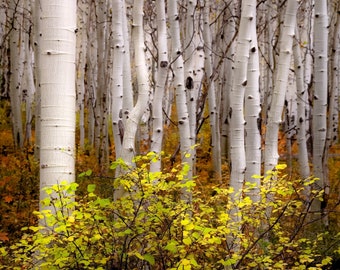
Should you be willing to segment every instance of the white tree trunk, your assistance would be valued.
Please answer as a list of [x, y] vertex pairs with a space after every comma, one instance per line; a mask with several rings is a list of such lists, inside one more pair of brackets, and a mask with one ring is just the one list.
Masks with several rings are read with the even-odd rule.
[[[168, 68], [168, 59], [167, 36], [166, 19], [165, 8], [165, 4], [164, 0], [159, 0], [156, 4], [157, 27], [158, 33], [158, 63], [156, 73], [156, 86], [153, 101], [152, 120], [153, 118], [153, 128], [151, 142], [151, 151], [155, 152], [156, 154], [160, 154], [162, 149], [163, 135], [163, 127], [164, 123], [163, 116], [163, 103], [164, 91], [166, 84]], [[157, 161], [150, 164], [150, 171], [161, 171], [161, 159], [160, 155]]]
[[339, 99], [340, 83], [339, 74], [340, 66], [339, 68], [340, 60], [340, 6], [337, 8], [339, 9], [334, 29], [332, 49], [331, 74], [332, 80], [330, 88], [331, 90], [329, 102], [329, 116], [327, 136], [327, 142], [328, 146], [327, 149], [332, 145], [338, 141], [338, 137], [339, 129], [338, 127], [339, 123]]
[[58, 183], [64, 180], [70, 183], [74, 181], [75, 175], [75, 78], [76, 20], [76, 0], [40, 0], [41, 4], [40, 28], [41, 32], [40, 54], [39, 69], [41, 77], [41, 138], [40, 161], [40, 199], [44, 199], [46, 195], [43, 189]]
[[122, 111], [123, 109], [123, 73], [124, 57], [125, 49], [124, 45], [123, 26], [123, 16], [125, 16], [125, 13], [123, 9], [123, 0], [112, 0], [113, 7], [113, 11], [112, 16], [114, 19], [112, 23], [113, 47], [113, 57], [112, 84], [113, 84], [111, 93], [112, 97], [111, 100], [112, 128], [113, 132], [116, 157], [117, 158], [121, 152], [122, 143], [123, 141], [124, 131]]
[[210, 125], [211, 138], [212, 156], [212, 160], [215, 176], [220, 181], [222, 172], [221, 165], [221, 141], [220, 136], [219, 113], [217, 103], [216, 95], [216, 91], [214, 81], [212, 80], [213, 76], [213, 67], [212, 44], [211, 35], [209, 13], [210, 15], [210, 5], [208, 1], [205, 3], [203, 17], [204, 22], [203, 35], [205, 47], [205, 67], [206, 79], [208, 86], [208, 94]]
[[252, 37], [251, 31], [253, 23], [256, 23], [256, 1], [242, 1], [241, 18], [235, 57], [233, 86], [230, 95], [230, 109], [229, 113], [230, 123], [230, 164], [231, 168], [230, 185], [234, 190], [233, 197], [232, 195], [234, 201], [238, 201], [241, 197], [241, 193], [238, 192], [243, 188], [245, 169], [246, 171], [246, 165], [244, 133], [244, 127], [245, 123], [244, 116], [244, 100], [245, 90], [247, 83], [247, 75], [250, 45]]
[[[187, 104], [184, 74], [183, 52], [180, 39], [179, 14], [178, 15], [177, 1], [168, 1], [168, 13], [170, 25], [170, 30], [172, 51], [172, 55], [174, 78], [174, 84], [176, 99], [177, 112], [179, 132], [180, 132], [180, 146], [182, 158], [182, 162], [188, 164], [190, 169], [187, 176], [190, 180], [192, 177], [193, 158], [192, 155], [192, 143], [189, 124], [188, 113], [188, 108]], [[182, 198], [190, 202], [192, 196], [184, 191]]]
[[259, 192], [260, 184], [260, 178], [253, 178], [254, 175], [261, 175], [261, 107], [259, 83], [260, 71], [258, 46], [256, 28], [256, 20], [255, 17], [251, 27], [251, 34], [250, 53], [248, 65], [247, 80], [247, 85], [245, 91], [245, 119], [246, 123], [245, 128], [245, 140], [246, 164], [245, 181], [256, 184], [256, 188], [252, 189], [249, 195], [252, 201], [256, 202], [260, 200]]
[[[302, 53], [300, 48], [300, 44], [299, 40], [298, 31], [296, 31], [296, 38], [293, 49], [294, 55], [294, 61], [296, 81], [297, 97], [297, 132], [298, 154], [298, 158], [300, 171], [300, 175], [302, 179], [306, 179], [310, 176], [310, 172], [308, 156], [306, 134], [306, 104], [308, 104], [308, 95], [307, 88], [304, 82], [304, 68], [302, 60]], [[305, 188], [305, 193], [309, 198], [309, 189]]]
[[41, 7], [40, 0], [35, 0], [32, 4], [34, 6], [32, 10], [33, 24], [33, 33], [34, 55], [34, 72], [36, 87], [35, 98], [34, 96], [35, 102], [35, 144], [34, 155], [37, 160], [40, 158], [40, 139], [41, 131], [40, 126], [41, 128], [41, 97], [40, 74], [40, 70], [39, 72], [40, 64], [40, 21]]
[[13, 137], [15, 147], [22, 148], [24, 141], [24, 137], [22, 123], [22, 113], [21, 108], [22, 92], [22, 87], [21, 83], [23, 79], [24, 55], [25, 57], [23, 43], [24, 38], [22, 37], [23, 33], [22, 27], [23, 20], [21, 12], [22, 12], [22, 8], [21, 3], [17, 3], [14, 1], [9, 1], [9, 19], [11, 22], [13, 28], [9, 33], [10, 62], [10, 76], [9, 93], [11, 104], [12, 127]]
[[226, 52], [226, 57], [223, 61], [222, 67], [221, 92], [222, 121], [221, 126], [221, 142], [222, 160], [224, 161], [229, 160], [230, 156], [230, 126], [229, 119], [230, 99], [230, 95], [233, 84], [233, 73], [234, 59], [236, 46], [236, 42], [234, 42], [234, 38], [237, 34], [236, 19], [236, 6], [237, 4], [235, 0], [233, 0], [231, 4], [231, 8], [226, 11], [228, 11], [225, 16], [228, 18], [224, 25], [222, 42], [223, 46], [220, 53], [222, 53], [224, 49], [224, 39], [230, 46]]
[[295, 30], [297, 7], [297, 0], [288, 0], [284, 21], [284, 23], [280, 38], [280, 51], [273, 94], [268, 115], [268, 119], [266, 128], [265, 145], [265, 174], [268, 170], [272, 170], [277, 165], [279, 156], [278, 151], [278, 140], [279, 126], [282, 121], [282, 115], [285, 96], [287, 90], [289, 70], [290, 68], [293, 41]]
[[[325, 190], [325, 198], [329, 193], [329, 185], [325, 180], [324, 167], [326, 160], [324, 159], [324, 155], [327, 126], [327, 106], [328, 84], [328, 25], [327, 2], [326, 0], [315, 1], [314, 37], [314, 85], [312, 118], [313, 150], [313, 168], [315, 177], [321, 179], [316, 184], [317, 187]], [[313, 210], [319, 211], [325, 209], [321, 209], [321, 203], [314, 200], [315, 204], [313, 204]]]
[[84, 0], [78, 1], [78, 23], [77, 46], [76, 75], [77, 75], [76, 82], [77, 100], [77, 104], [79, 116], [79, 144], [80, 148], [84, 148], [85, 142], [85, 80], [85, 76], [86, 58], [88, 41], [88, 37], [89, 13], [90, 5]]

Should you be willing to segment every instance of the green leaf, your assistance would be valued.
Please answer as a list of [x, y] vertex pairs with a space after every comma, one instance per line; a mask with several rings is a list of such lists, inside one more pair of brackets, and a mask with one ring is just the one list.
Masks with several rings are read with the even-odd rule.
[[155, 263], [155, 258], [150, 254], [145, 254], [143, 257], [145, 261], [147, 261], [150, 265], [154, 265]]
[[178, 250], [177, 247], [178, 244], [177, 241], [172, 241], [168, 243], [165, 247], [165, 249], [175, 254], [175, 252], [176, 254]]
[[89, 193], [93, 193], [95, 191], [96, 187], [96, 185], [94, 184], [90, 184], [87, 186], [87, 190]]
[[186, 245], [191, 245], [192, 243], [192, 239], [191, 241], [190, 237], [185, 238], [183, 239], [183, 243]]

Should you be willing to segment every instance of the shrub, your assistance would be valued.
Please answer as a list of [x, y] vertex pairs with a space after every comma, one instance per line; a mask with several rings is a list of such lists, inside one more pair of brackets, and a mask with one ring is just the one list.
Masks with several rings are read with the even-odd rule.
[[[302, 181], [290, 181], [280, 172], [282, 166], [267, 176], [262, 178], [261, 201], [255, 202], [245, 195], [240, 202], [234, 203], [228, 201], [229, 195], [234, 191], [230, 188], [211, 187], [211, 197], [204, 196], [195, 190], [195, 182], [191, 179], [185, 179], [186, 165], [166, 172], [149, 173], [148, 166], [154, 155], [150, 154], [136, 160], [138, 166], [134, 168], [125, 167], [126, 174], [113, 182], [114, 187], [123, 186], [126, 191], [126, 196], [116, 201], [98, 196], [95, 184], [88, 185], [86, 195], [80, 198], [76, 196], [77, 184], [61, 183], [45, 190], [50, 196], [41, 202], [47, 209], [35, 213], [40, 220], [40, 225], [23, 228], [26, 233], [19, 242], [9, 248], [1, 247], [0, 251], [3, 268], [22, 269], [184, 269], [251, 269], [319, 269], [331, 263], [331, 258], [323, 255], [318, 247], [322, 242], [325, 234], [318, 234], [311, 238], [302, 237], [307, 221], [306, 206], [301, 198], [304, 187]], [[180, 200], [179, 195], [183, 187], [192, 192], [193, 196], [192, 205]], [[232, 218], [234, 207], [240, 208], [242, 217], [238, 219]], [[244, 189], [244, 195], [255, 187], [247, 183]], [[268, 206], [272, 211], [271, 217], [266, 217]], [[111, 167], [124, 165], [120, 160]], [[315, 193], [314, 197], [321, 197], [321, 193]], [[309, 184], [314, 183], [312, 178]]]

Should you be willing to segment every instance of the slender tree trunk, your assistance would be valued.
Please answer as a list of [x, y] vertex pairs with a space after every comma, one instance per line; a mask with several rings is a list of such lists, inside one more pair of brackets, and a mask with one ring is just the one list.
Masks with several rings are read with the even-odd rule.
[[75, 32], [76, 28], [76, 0], [41, 0], [41, 13], [39, 25], [40, 33], [41, 37], [39, 63], [41, 94], [41, 137], [40, 160], [40, 199], [44, 199], [46, 195], [43, 188], [66, 181], [69, 183], [73, 182], [75, 178], [75, 101], [76, 97], [75, 88], [75, 72], [76, 36]]
[[[163, 135], [163, 126], [164, 124], [162, 108], [163, 110], [163, 104], [164, 90], [166, 86], [168, 67], [169, 63], [168, 62], [167, 34], [166, 22], [165, 5], [164, 0], [159, 0], [156, 4], [157, 27], [158, 33], [158, 62], [156, 74], [156, 86], [153, 101], [153, 109], [152, 113], [153, 125], [153, 129], [151, 143], [151, 151], [152, 151], [159, 155], [162, 149]], [[161, 155], [156, 162], [152, 162], [150, 165], [150, 171], [161, 171]]]
[[40, 158], [40, 144], [41, 128], [40, 130], [41, 124], [41, 96], [40, 73], [40, 38], [41, 40], [40, 33], [40, 23], [41, 7], [40, 0], [35, 0], [32, 4], [33, 8], [32, 10], [33, 24], [33, 33], [34, 55], [34, 73], [36, 85], [36, 90], [34, 100], [35, 98], [35, 142], [34, 155], [37, 160]]
[[[261, 124], [261, 107], [259, 83], [260, 73], [259, 58], [257, 38], [256, 28], [256, 24], [252, 22], [251, 35], [250, 52], [247, 75], [247, 85], [245, 91], [245, 119], [246, 123], [245, 128], [245, 140], [246, 164], [245, 180], [256, 185], [252, 190], [249, 195], [252, 201], [256, 202], [260, 200], [259, 190], [261, 182], [259, 178], [253, 178], [254, 175], [261, 175]], [[256, 22], [256, 18], [253, 19]]]
[[20, 2], [10, 1], [9, 4], [9, 16], [11, 27], [9, 34], [10, 62], [10, 78], [9, 93], [11, 104], [12, 127], [14, 143], [15, 147], [20, 148], [23, 146], [24, 141], [24, 137], [22, 123], [22, 113], [21, 108], [22, 92], [21, 94], [22, 89], [23, 69], [24, 63], [23, 56], [24, 58], [23, 35], [22, 24], [23, 22], [21, 13], [23, 8]]
[[297, 0], [288, 0], [288, 2], [285, 15], [283, 28], [280, 37], [280, 51], [276, 76], [275, 84], [269, 111], [268, 112], [268, 119], [266, 128], [265, 145], [265, 172], [273, 169], [278, 163], [278, 141], [279, 127], [282, 122], [282, 115], [284, 102], [288, 84], [288, 78], [291, 60], [293, 41], [295, 30], [297, 7]]
[[[244, 103], [245, 89], [248, 82], [247, 75], [250, 46], [252, 36], [251, 32], [252, 24], [256, 23], [256, 1], [242, 1], [240, 26], [239, 30], [235, 57], [233, 86], [231, 92], [230, 109], [229, 113], [230, 125], [230, 164], [231, 168], [230, 183], [230, 187], [234, 190], [231, 195], [231, 199], [235, 204], [234, 209], [231, 210], [231, 218], [238, 227], [241, 217], [237, 204], [242, 199], [242, 192], [244, 181], [244, 177], [246, 169], [246, 164], [244, 132], [245, 119], [244, 118]], [[234, 235], [233, 237], [228, 238], [228, 248], [233, 249], [239, 249], [238, 237]]]
[[327, 162], [325, 159], [325, 146], [327, 126], [327, 109], [328, 87], [328, 27], [327, 0], [320, 0], [315, 2], [314, 36], [314, 84], [312, 120], [313, 148], [313, 168], [315, 177], [320, 179], [314, 187], [325, 191], [323, 203], [314, 199], [312, 207], [313, 211], [319, 211], [324, 212], [327, 204], [327, 200], [329, 193], [329, 185], [324, 171], [324, 167]]
[[88, 35], [89, 13], [90, 5], [84, 0], [78, 1], [78, 26], [77, 49], [77, 61], [76, 59], [77, 69], [76, 87], [77, 95], [77, 104], [79, 116], [79, 145], [82, 150], [85, 144], [85, 90], [85, 74], [87, 51], [88, 39]]
[[113, 45], [113, 55], [114, 63], [113, 61], [112, 80], [112, 95], [111, 104], [112, 122], [113, 126], [112, 126], [116, 156], [117, 158], [121, 152], [122, 145], [124, 133], [123, 116], [123, 74], [124, 57], [125, 49], [124, 45], [123, 26], [123, 16], [125, 16], [125, 13], [123, 9], [123, 0], [112, 0], [113, 6], [113, 12], [112, 17], [115, 19], [112, 23]]
[[204, 14], [203, 12], [204, 22], [203, 35], [205, 46], [205, 67], [206, 79], [208, 87], [208, 93], [210, 129], [211, 135], [212, 157], [212, 161], [215, 174], [215, 177], [220, 180], [222, 175], [221, 162], [221, 143], [220, 136], [219, 113], [217, 106], [216, 91], [214, 81], [212, 80], [213, 76], [213, 67], [212, 44], [211, 35], [209, 13], [210, 15], [210, 5], [207, 0], [204, 7]]
[[[296, 39], [294, 43], [293, 51], [294, 55], [294, 63], [296, 80], [297, 98], [297, 132], [298, 154], [298, 158], [300, 171], [300, 175], [302, 179], [307, 179], [310, 175], [310, 170], [308, 157], [306, 129], [306, 104], [308, 104], [308, 95], [307, 88], [304, 82], [304, 68], [302, 60], [302, 51], [301, 53], [299, 38], [297, 28], [296, 30]], [[309, 198], [310, 192], [309, 188], [305, 188], [305, 194], [307, 198]]]
[[[185, 84], [184, 73], [183, 53], [180, 38], [179, 16], [178, 12], [177, 1], [168, 1], [168, 13], [170, 25], [170, 30], [172, 45], [172, 59], [173, 63], [172, 67], [174, 74], [174, 83], [176, 99], [177, 112], [179, 132], [180, 132], [180, 145], [182, 160], [182, 162], [187, 164], [190, 168], [187, 176], [188, 180], [192, 178], [193, 159], [192, 154], [192, 139], [190, 133], [190, 125], [188, 117], [188, 109], [187, 105]], [[183, 193], [182, 198], [191, 203], [191, 194], [184, 190]]]

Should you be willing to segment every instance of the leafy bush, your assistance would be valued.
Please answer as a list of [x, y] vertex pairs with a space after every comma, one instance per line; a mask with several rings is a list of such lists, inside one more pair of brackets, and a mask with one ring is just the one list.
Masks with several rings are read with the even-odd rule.
[[[26, 232], [20, 241], [9, 248], [0, 247], [0, 264], [2, 268], [21, 269], [203, 269], [290, 269], [319, 269], [331, 263], [331, 258], [324, 255], [318, 247], [323, 241], [325, 234], [318, 234], [311, 238], [303, 238], [303, 232], [309, 221], [306, 211], [306, 206], [301, 198], [304, 187], [302, 181], [290, 181], [280, 172], [282, 166], [262, 179], [260, 202], [254, 202], [246, 195], [237, 203], [227, 201], [233, 190], [228, 188], [215, 187], [208, 191], [212, 195], [208, 198], [195, 190], [195, 181], [186, 178], [187, 165], [165, 172], [149, 173], [148, 164], [155, 157], [150, 154], [136, 160], [138, 168], [129, 168], [120, 161], [115, 162], [112, 167], [125, 166], [126, 174], [113, 182], [114, 187], [123, 186], [127, 196], [115, 201], [109, 198], [103, 198], [96, 194], [95, 184], [90, 184], [87, 188], [87, 195], [80, 198], [76, 196], [77, 184], [61, 183], [45, 190], [49, 196], [41, 203], [46, 209], [35, 213], [40, 221], [40, 225], [23, 228]], [[184, 187], [193, 193], [192, 205], [180, 199], [180, 194]], [[241, 210], [241, 218], [235, 219], [232, 215], [235, 206]], [[247, 183], [243, 194], [247, 194], [255, 187]], [[321, 197], [321, 193], [314, 193], [315, 197]], [[267, 217], [269, 207], [273, 213]], [[309, 185], [315, 180], [310, 178]]]

